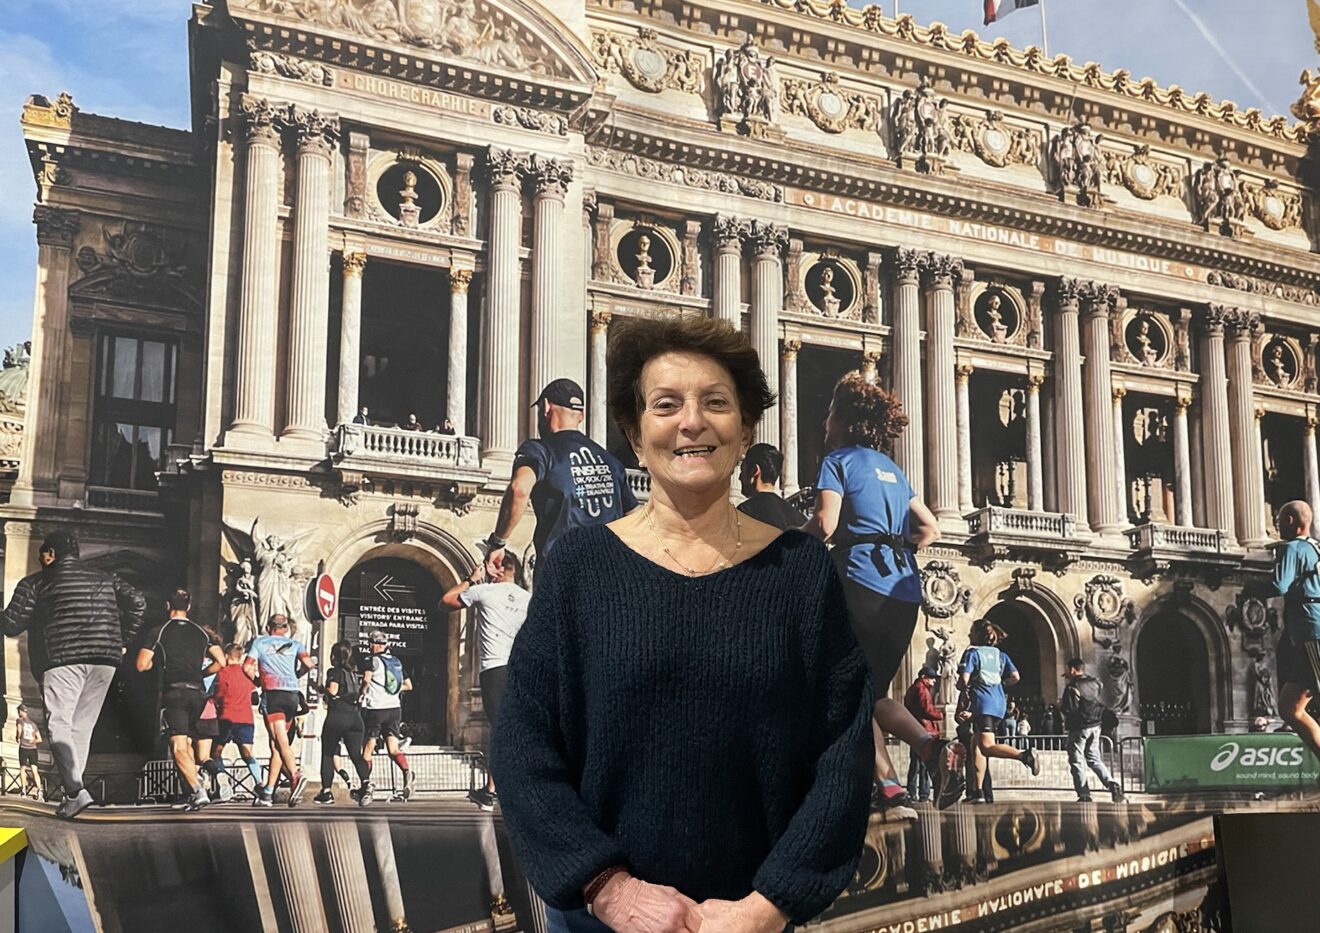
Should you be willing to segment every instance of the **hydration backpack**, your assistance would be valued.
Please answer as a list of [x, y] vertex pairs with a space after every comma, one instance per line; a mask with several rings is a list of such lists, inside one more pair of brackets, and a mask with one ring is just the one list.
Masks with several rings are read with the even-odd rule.
[[383, 673], [383, 688], [388, 695], [398, 695], [401, 691], [405, 677], [402, 662], [390, 653], [383, 653], [377, 656], [381, 662]]
[[1002, 655], [998, 648], [991, 646], [979, 646], [972, 648], [979, 656], [979, 669], [975, 676], [978, 682], [983, 686], [992, 687], [1000, 685], [1002, 678]]

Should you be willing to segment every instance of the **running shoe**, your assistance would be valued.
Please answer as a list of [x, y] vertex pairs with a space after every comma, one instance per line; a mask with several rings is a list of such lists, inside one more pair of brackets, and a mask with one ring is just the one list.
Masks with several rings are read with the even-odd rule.
[[92, 805], [94, 801], [89, 792], [84, 788], [75, 796], [64, 800], [56, 810], [57, 817], [64, 819], [72, 819]]
[[961, 742], [956, 740], [950, 741], [935, 739], [930, 758], [927, 763], [928, 767], [933, 765], [932, 781], [933, 787], [933, 798], [937, 809], [946, 810], [961, 798], [965, 788], [964, 767], [965, 749]]
[[263, 787], [253, 799], [253, 805], [259, 807], [273, 807], [274, 802], [273, 798], [273, 794]]
[[1112, 803], [1121, 803], [1125, 801], [1125, 795], [1121, 785], [1116, 781], [1112, 781], [1109, 788], [1111, 795]]
[[356, 799], [360, 807], [367, 807], [374, 801], [374, 786], [371, 781], [367, 781], [358, 789]]
[[395, 791], [391, 796], [389, 800], [390, 803], [404, 803], [408, 802], [408, 798], [404, 795], [402, 791]]
[[494, 807], [494, 795], [489, 793], [483, 788], [476, 788], [469, 791], [467, 797], [473, 803], [482, 811], [487, 812], [493, 811]]
[[209, 805], [212, 801], [204, 788], [199, 788], [198, 792], [194, 794], [184, 809], [187, 812], [197, 812]]
[[398, 746], [400, 752], [404, 752], [410, 747], [412, 740], [412, 736], [405, 736], [400, 741]]
[[295, 777], [292, 782], [290, 796], [288, 802], [288, 807], [294, 807], [301, 803], [302, 793], [306, 786], [308, 779], [301, 771]]
[[1041, 769], [1040, 763], [1034, 753], [1030, 748], [1023, 751], [1019, 760], [1029, 769], [1033, 777], [1040, 775]]
[[401, 792], [405, 799], [409, 799], [413, 796], [415, 781], [415, 772], [410, 769], [404, 772], [404, 785]]
[[328, 789], [324, 789], [313, 797], [314, 803], [322, 805], [334, 805], [335, 799], [333, 792]]
[[217, 776], [218, 794], [220, 802], [229, 802], [234, 796], [234, 788], [232, 776], [223, 773]]

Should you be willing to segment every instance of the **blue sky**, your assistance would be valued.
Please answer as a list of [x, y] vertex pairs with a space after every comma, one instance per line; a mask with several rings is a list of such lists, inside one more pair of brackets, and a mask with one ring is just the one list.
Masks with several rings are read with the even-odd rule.
[[[187, 0], [2, 0], [6, 15], [0, 22], [0, 146], [0, 294], [0, 347], [29, 337], [36, 248], [31, 213], [35, 190], [17, 122], [28, 93], [56, 94], [67, 89], [82, 110], [175, 127], [187, 126], [187, 22], [191, 7]], [[1242, 107], [1259, 106], [1269, 115], [1284, 113], [1298, 94], [1297, 78], [1303, 68], [1320, 64], [1307, 23], [1305, 0], [1046, 0], [1050, 52], [1065, 52], [1078, 61], [1098, 61], [1108, 69], [1127, 68], [1135, 75], [1234, 100]], [[992, 27], [982, 27], [981, 0], [899, 0], [899, 9], [925, 23], [939, 19], [958, 32], [971, 27], [988, 39], [1003, 36], [1019, 47], [1040, 42], [1040, 17], [1034, 9], [1016, 12]], [[892, 14], [895, 0], [882, 0], [886, 12]]]

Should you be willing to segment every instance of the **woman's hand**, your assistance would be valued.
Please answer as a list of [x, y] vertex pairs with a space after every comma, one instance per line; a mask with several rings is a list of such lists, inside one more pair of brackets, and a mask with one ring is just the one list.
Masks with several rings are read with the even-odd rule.
[[594, 915], [617, 933], [697, 933], [703, 922], [696, 903], [672, 887], [649, 884], [622, 871], [610, 879], [596, 896], [592, 905]]
[[789, 922], [788, 916], [757, 891], [736, 902], [714, 899], [702, 902], [698, 908], [703, 920], [702, 933], [781, 933]]

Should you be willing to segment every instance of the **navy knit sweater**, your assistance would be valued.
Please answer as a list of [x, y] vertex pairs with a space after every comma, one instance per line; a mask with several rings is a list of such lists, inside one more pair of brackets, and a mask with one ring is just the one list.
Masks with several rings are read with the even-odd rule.
[[620, 863], [644, 881], [670, 885], [694, 899], [739, 899], [757, 889], [800, 925], [827, 908], [856, 872], [868, 820], [873, 754], [870, 726], [872, 691], [865, 661], [849, 627], [842, 588], [825, 546], [801, 532], [788, 531], [752, 558], [715, 574], [692, 579], [637, 555], [604, 525], [574, 530], [559, 541], [542, 570], [527, 618], [513, 646], [492, 755], [505, 823], [524, 872], [543, 899], [560, 910], [582, 907], [581, 888], [602, 869]]

